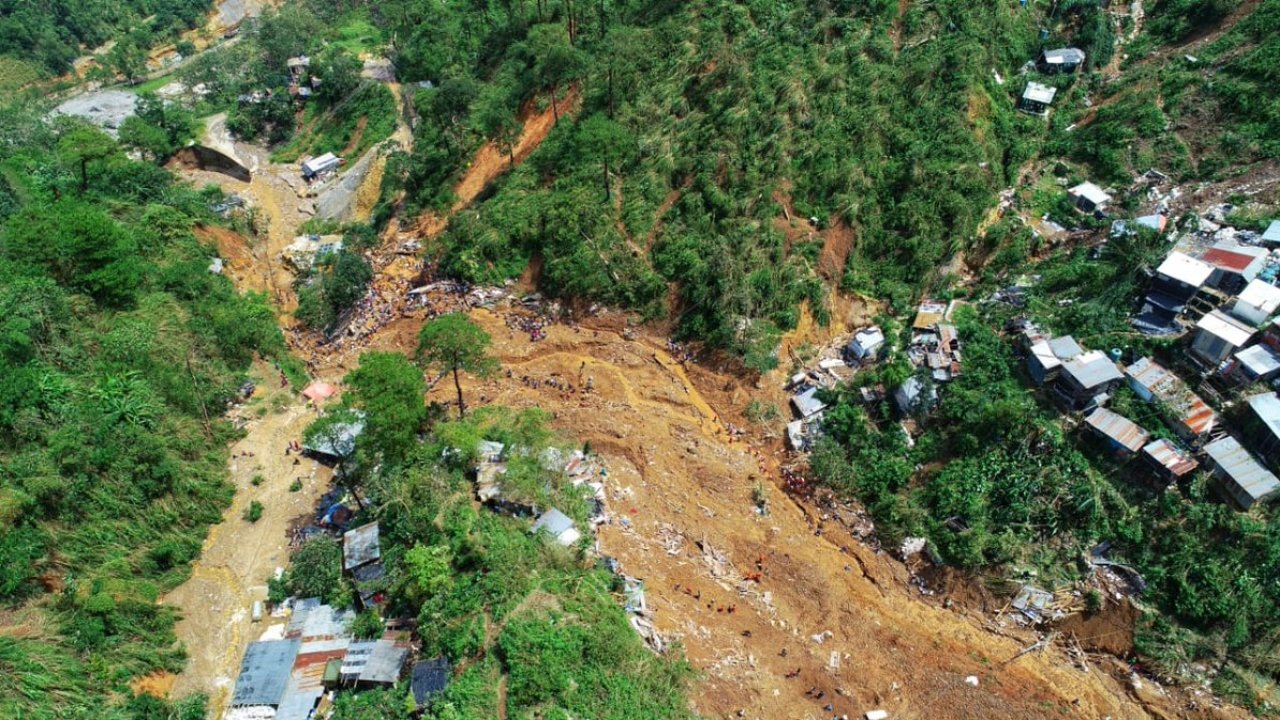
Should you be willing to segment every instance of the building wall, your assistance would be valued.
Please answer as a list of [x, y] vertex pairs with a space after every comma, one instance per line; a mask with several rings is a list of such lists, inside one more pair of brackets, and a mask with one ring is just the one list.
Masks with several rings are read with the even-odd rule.
[[1215, 364], [1220, 362], [1228, 356], [1234, 348], [1224, 340], [1202, 330], [1197, 335], [1192, 345], [1192, 349], [1201, 357], [1207, 361]]

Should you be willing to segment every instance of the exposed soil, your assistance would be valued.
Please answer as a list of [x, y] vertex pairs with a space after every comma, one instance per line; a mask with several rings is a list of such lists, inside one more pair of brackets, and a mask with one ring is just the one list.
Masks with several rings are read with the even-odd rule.
[[[689, 659], [703, 674], [692, 697], [697, 711], [709, 717], [737, 716], [758, 718], [854, 716], [881, 706], [898, 718], [1083, 717], [1146, 718], [1118, 680], [1103, 672], [1075, 669], [1058, 648], [1014, 657], [1039, 637], [1022, 629], [991, 633], [977, 624], [984, 618], [976, 608], [971, 617], [917, 601], [904, 565], [861, 545], [839, 524], [823, 521], [819, 509], [794, 502], [777, 489], [777, 463], [773, 454], [731, 437], [725, 425], [741, 407], [721, 407], [718, 398], [755, 397], [756, 391], [740, 379], [673, 361], [657, 337], [623, 338], [616, 317], [589, 322], [578, 329], [554, 325], [545, 341], [533, 343], [491, 311], [477, 310], [471, 314], [494, 338], [496, 355], [511, 375], [480, 382], [466, 377], [463, 387], [470, 401], [553, 410], [555, 426], [567, 436], [588, 443], [607, 460], [613, 522], [601, 528], [600, 551], [620, 560], [623, 572], [644, 578], [657, 629], [668, 639], [681, 641]], [[417, 321], [394, 322], [374, 339], [374, 349], [402, 350], [413, 345]], [[751, 495], [758, 484], [767, 489], [771, 513], [757, 515]], [[595, 391], [568, 393], [544, 383], [551, 376], [580, 388], [590, 379]], [[454, 392], [447, 382], [429, 396], [447, 402]], [[966, 586], [956, 577], [950, 593], [963, 601]], [[977, 689], [964, 682], [969, 674], [980, 678]], [[723, 558], [722, 562], [707, 561], [708, 552]], [[746, 579], [759, 571], [760, 582]]]
[[[175, 679], [166, 679], [170, 692], [179, 697], [196, 691], [209, 694], [210, 717], [220, 717], [232, 690], [246, 645], [257, 637], [250, 615], [253, 600], [266, 600], [266, 580], [287, 563], [290, 525], [300, 516], [310, 513], [316, 502], [329, 488], [332, 470], [307, 458], [283, 454], [288, 440], [300, 440], [304, 428], [315, 418], [315, 412], [300, 399], [279, 388], [275, 373], [268, 367], [258, 366], [257, 373], [261, 379], [258, 392], [241, 413], [248, 420], [245, 437], [231, 446], [230, 477], [237, 490], [230, 507], [224, 512], [222, 523], [211, 527], [188, 581], [161, 598], [162, 604], [180, 607], [183, 616], [174, 629], [190, 655], [186, 669]], [[253, 524], [241, 518], [249, 503], [256, 500], [263, 504], [263, 516]], [[302, 489], [293, 493], [288, 488], [295, 479], [302, 480]], [[264, 479], [259, 486], [252, 485], [256, 475]], [[140, 689], [150, 690], [156, 681]]]
[[1107, 653], [1120, 657], [1130, 656], [1134, 649], [1134, 630], [1139, 617], [1139, 610], [1126, 600], [1115, 603], [1110, 603], [1094, 614], [1078, 613], [1072, 615], [1055, 625], [1061, 632], [1072, 637], [1084, 650]]

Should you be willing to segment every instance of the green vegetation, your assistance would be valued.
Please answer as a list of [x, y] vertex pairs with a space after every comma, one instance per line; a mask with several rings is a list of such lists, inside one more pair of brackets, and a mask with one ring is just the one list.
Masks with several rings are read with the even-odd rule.
[[53, 7], [28, 0], [7, 0], [0, 4], [0, 55], [23, 60], [37, 65], [50, 74], [62, 74], [71, 71], [73, 61], [84, 53], [82, 47], [93, 49], [115, 40], [117, 45], [107, 53], [107, 64], [114, 70], [124, 70], [123, 75], [136, 75], [146, 49], [162, 42], [176, 40], [180, 32], [203, 24], [207, 13], [213, 6], [212, 0], [115, 0], [111, 2], [65, 2]]
[[244, 520], [251, 523], [255, 523], [262, 517], [264, 510], [263, 504], [259, 501], [253, 500], [246, 508], [242, 516]]
[[[263, 296], [239, 296], [226, 278], [206, 271], [211, 250], [195, 239], [193, 226], [216, 221], [208, 207], [221, 196], [178, 185], [164, 169], [127, 159], [119, 146], [98, 131], [66, 118], [46, 124], [33, 113], [9, 107], [0, 128], [0, 410], [0, 598], [12, 616], [33, 629], [0, 640], [0, 716], [42, 719], [156, 717], [161, 707], [149, 701], [129, 701], [128, 680], [155, 670], [181, 670], [185, 655], [174, 646], [174, 611], [155, 602], [160, 594], [184, 579], [209, 524], [217, 522], [233, 490], [225, 478], [226, 445], [236, 432], [221, 416], [256, 354], [283, 358], [284, 342]], [[170, 710], [192, 718], [194, 704]]]
[[[418, 617], [423, 656], [445, 655], [463, 671], [426, 710], [425, 718], [497, 718], [499, 678], [506, 676], [508, 717], [691, 718], [683, 693], [691, 672], [683, 662], [660, 657], [647, 650], [627, 621], [619, 600], [615, 578], [573, 549], [562, 548], [529, 532], [530, 519], [504, 516], [474, 505], [469, 473], [480, 439], [494, 439], [512, 448], [504, 489], [517, 478], [584, 527], [589, 509], [581, 492], [561, 473], [544, 470], [537, 459], [551, 440], [542, 412], [485, 407], [463, 420], [437, 423], [401, 462], [384, 464], [368, 481], [371, 502], [360, 521], [379, 520], [389, 591], [388, 615]], [[351, 590], [336, 598], [333, 591], [340, 586], [340, 551], [333, 540], [317, 539], [302, 545], [286, 578], [292, 592], [346, 603]], [[336, 703], [335, 720], [407, 720], [411, 706], [402, 690], [340, 693]], [[374, 445], [357, 451], [386, 458], [389, 447], [368, 432], [358, 442]], [[380, 631], [377, 615], [363, 614], [355, 620], [363, 635]], [[360, 368], [372, 367], [375, 362], [365, 355]], [[419, 376], [415, 399], [426, 390]]]
[[299, 287], [296, 317], [308, 327], [319, 330], [328, 329], [337, 321], [340, 315], [366, 294], [366, 290], [373, 277], [372, 269], [368, 261], [358, 253], [347, 250], [343, 249], [336, 253], [327, 253], [317, 257], [309, 271], [298, 275], [296, 282]]
[[[355, 158], [391, 135], [396, 126], [397, 110], [395, 99], [382, 82], [361, 78], [360, 52], [382, 53], [380, 31], [369, 25], [367, 9], [317, 0], [297, 0], [268, 11], [247, 26], [238, 43], [204, 53], [175, 75], [189, 86], [202, 85], [209, 92], [196, 105], [201, 115], [228, 110], [227, 127], [240, 138], [276, 145], [272, 158], [278, 162], [292, 162], [306, 156], [329, 152]], [[294, 80], [287, 65], [288, 59], [306, 55], [311, 62]], [[298, 94], [303, 90], [312, 93], [308, 100]]]
[[496, 370], [497, 364], [487, 353], [492, 341], [488, 334], [462, 313], [453, 313], [433, 320], [425, 324], [419, 332], [417, 356], [421, 363], [442, 373], [452, 373], [457, 395], [457, 408], [460, 418], [465, 416], [465, 404], [459, 377], [462, 371], [477, 377], [483, 377]]

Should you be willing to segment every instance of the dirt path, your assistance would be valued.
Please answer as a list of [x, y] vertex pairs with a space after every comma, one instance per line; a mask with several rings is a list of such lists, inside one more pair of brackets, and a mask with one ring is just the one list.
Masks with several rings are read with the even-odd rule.
[[[288, 561], [287, 547], [289, 526], [299, 516], [306, 515], [329, 486], [331, 470], [308, 459], [283, 455], [288, 439], [297, 439], [316, 414], [289, 394], [259, 388], [260, 396], [250, 403], [245, 437], [231, 446], [230, 477], [237, 490], [231, 505], [223, 514], [223, 523], [211, 527], [189, 580], [166, 595], [160, 602], [180, 608], [183, 616], [174, 630], [189, 652], [188, 665], [170, 690], [177, 698], [196, 691], [210, 695], [210, 717], [219, 718], [230, 695], [245, 647], [262, 627], [252, 623], [250, 616], [252, 602], [266, 599], [266, 580]], [[255, 500], [263, 504], [263, 516], [254, 524], [241, 518], [249, 504]], [[295, 478], [302, 481], [301, 491], [288, 490]], [[260, 476], [264, 480], [256, 487], [252, 479]], [[261, 417], [255, 416], [259, 407], [265, 411]]]

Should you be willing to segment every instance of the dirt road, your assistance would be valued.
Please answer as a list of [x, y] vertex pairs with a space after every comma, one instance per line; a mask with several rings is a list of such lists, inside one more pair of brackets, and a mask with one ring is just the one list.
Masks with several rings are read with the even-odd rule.
[[[266, 580], [288, 561], [288, 532], [291, 522], [308, 513], [330, 485], [331, 472], [327, 467], [295, 455], [283, 455], [289, 439], [297, 439], [316, 414], [288, 393], [268, 393], [250, 403], [246, 436], [231, 446], [230, 474], [237, 491], [230, 507], [224, 512], [222, 523], [211, 528], [188, 581], [163, 597], [162, 603], [179, 607], [183, 615], [175, 630], [190, 654], [186, 669], [175, 681], [171, 691], [176, 698], [195, 691], [209, 694], [211, 717], [218, 718], [230, 695], [246, 644], [255, 639], [262, 626], [251, 623], [250, 612], [253, 601], [266, 599]], [[263, 517], [252, 524], [241, 517], [251, 501], [263, 503]], [[296, 492], [289, 489], [294, 479], [300, 479], [303, 487]], [[262, 477], [261, 485], [252, 484], [255, 477]], [[256, 417], [259, 407], [266, 413]]]

